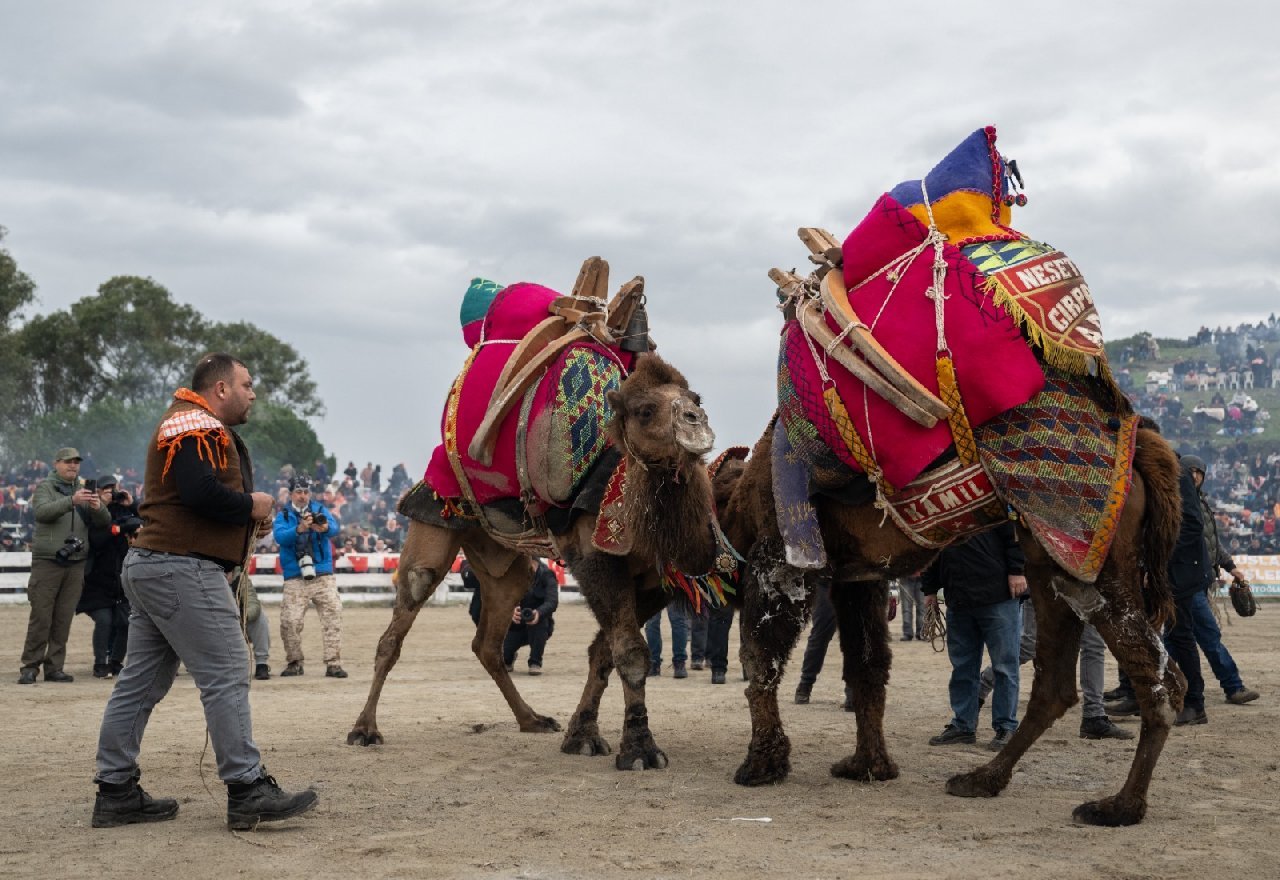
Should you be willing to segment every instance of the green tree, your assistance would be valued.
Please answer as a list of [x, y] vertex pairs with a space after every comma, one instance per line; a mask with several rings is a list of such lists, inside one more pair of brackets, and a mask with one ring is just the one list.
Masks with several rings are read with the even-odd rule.
[[[36, 300], [36, 285], [19, 267], [2, 243], [7, 231], [0, 226], [0, 378], [0, 432], [7, 425], [15, 424], [22, 413], [31, 379], [30, 363], [22, 352], [15, 324], [24, 308]], [[0, 459], [7, 453], [4, 435], [0, 433]]]
[[310, 473], [314, 462], [325, 457], [324, 448], [311, 426], [290, 407], [280, 405], [260, 397], [254, 405], [249, 422], [237, 430], [247, 443], [252, 454], [256, 481], [260, 482], [275, 476], [284, 464], [292, 464], [301, 472]]
[[209, 351], [227, 351], [244, 360], [254, 375], [259, 397], [254, 416], [264, 424], [247, 426], [249, 434], [264, 445], [254, 456], [268, 455], [273, 470], [285, 462], [311, 462], [325, 454], [307, 420], [325, 412], [307, 363], [291, 345], [247, 323], [211, 323], [192, 307], [174, 301], [168, 290], [151, 278], [116, 276], [102, 285], [96, 295], [79, 300], [66, 309], [34, 317], [18, 328], [12, 326], [19, 310], [34, 300], [35, 286], [0, 249], [0, 342], [0, 363], [8, 380], [0, 391], [0, 455], [12, 458], [47, 458], [51, 450], [68, 443], [92, 452], [99, 466], [140, 467], [154, 422], [176, 388], [189, 383], [193, 362]]

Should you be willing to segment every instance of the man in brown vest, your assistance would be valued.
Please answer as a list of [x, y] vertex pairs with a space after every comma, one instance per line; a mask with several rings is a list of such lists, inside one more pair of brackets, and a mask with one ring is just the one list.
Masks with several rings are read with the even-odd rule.
[[196, 364], [191, 389], [178, 389], [148, 448], [141, 514], [145, 524], [124, 562], [122, 582], [132, 606], [128, 659], [106, 708], [100, 734], [95, 781], [100, 785], [91, 822], [96, 828], [173, 819], [179, 807], [175, 799], [150, 797], [138, 784], [140, 743], [151, 711], [170, 689], [181, 661], [199, 689], [221, 780], [228, 786], [228, 827], [236, 831], [295, 816], [314, 808], [316, 792], [285, 793], [267, 773], [252, 735], [249, 699], [249, 659], [229, 575], [245, 559], [258, 527], [268, 520], [274, 501], [269, 494], [253, 491], [252, 467], [246, 446], [232, 428], [245, 423], [255, 398], [252, 379], [244, 363], [222, 352], [205, 356]]

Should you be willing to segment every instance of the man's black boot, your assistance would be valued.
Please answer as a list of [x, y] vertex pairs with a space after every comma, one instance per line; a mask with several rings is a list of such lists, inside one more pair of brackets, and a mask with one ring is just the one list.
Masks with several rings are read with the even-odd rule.
[[131, 824], [163, 821], [173, 819], [179, 810], [178, 802], [171, 798], [154, 798], [145, 792], [135, 778], [122, 784], [100, 783], [92, 817], [92, 827], [99, 828], [116, 827]]
[[284, 792], [273, 777], [263, 774], [256, 781], [249, 783], [228, 783], [228, 799], [227, 822], [229, 830], [251, 830], [259, 823], [283, 820], [300, 815], [314, 808], [318, 799], [318, 794], [310, 789], [295, 793]]

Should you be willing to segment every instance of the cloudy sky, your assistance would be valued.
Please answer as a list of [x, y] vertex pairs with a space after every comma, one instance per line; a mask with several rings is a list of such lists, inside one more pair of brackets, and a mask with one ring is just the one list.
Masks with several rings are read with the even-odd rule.
[[923, 173], [975, 127], [997, 124], [1003, 153], [1019, 160], [1031, 199], [1013, 225], [1066, 251], [1084, 270], [1112, 339], [1146, 328], [1170, 336], [1279, 309], [1280, 67], [1274, 45], [1279, 15], [1260, 2], [915, 3], [610, 0], [386, 0], [212, 0], [199, 4], [134, 0], [4, 3], [0, 29], [0, 224], [10, 229], [6, 247], [39, 285], [41, 312], [64, 307], [116, 274], [149, 275], [213, 320], [250, 320], [293, 344], [311, 364], [328, 409], [319, 436], [341, 461], [405, 462], [419, 474], [436, 442], [442, 399], [465, 354], [456, 320], [459, 298], [474, 274], [569, 289], [584, 257], [604, 255], [617, 282], [645, 275], [654, 338], [704, 396], [721, 446], [754, 441], [771, 412], [778, 317], [767, 269], [805, 263], [795, 228], [818, 224], [843, 237], [885, 189]]

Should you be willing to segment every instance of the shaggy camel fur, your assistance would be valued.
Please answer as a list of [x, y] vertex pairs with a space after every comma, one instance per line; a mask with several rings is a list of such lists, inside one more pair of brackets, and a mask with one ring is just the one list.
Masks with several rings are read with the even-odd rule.
[[[776, 517], [770, 462], [772, 431], [765, 432], [720, 520], [728, 538], [747, 557], [748, 571], [743, 583], [742, 661], [751, 678], [747, 691], [753, 735], [747, 756], [734, 777], [739, 784], [756, 785], [780, 781], [788, 774], [790, 746], [778, 710], [777, 691], [788, 657], [804, 625], [816, 589], [830, 587], [837, 614], [844, 663], [843, 678], [851, 690], [857, 723], [855, 750], [830, 768], [834, 776], [861, 781], [893, 779], [899, 774], [883, 735], [883, 718], [891, 658], [885, 613], [888, 578], [909, 574], [927, 565], [935, 554], [914, 544], [872, 505], [846, 506], [827, 499], [815, 501], [831, 566], [821, 573], [787, 567]], [[1006, 747], [982, 767], [950, 778], [946, 789], [956, 796], [994, 796], [1004, 789], [1019, 758], [1076, 701], [1075, 662], [1083, 622], [1093, 623], [1135, 685], [1142, 714], [1141, 736], [1127, 780], [1118, 794], [1078, 806], [1073, 814], [1079, 822], [1110, 826], [1135, 824], [1145, 816], [1147, 786], [1186, 687], [1179, 673], [1168, 664], [1157, 629], [1173, 608], [1165, 571], [1179, 525], [1178, 465], [1172, 451], [1155, 431], [1139, 431], [1133, 486], [1106, 564], [1093, 586], [1076, 580], [1055, 564], [1026, 529], [1019, 530], [1028, 561], [1026, 574], [1034, 595], [1039, 636], [1035, 661], [1036, 674], [1026, 716]]]
[[[634, 370], [608, 399], [613, 413], [609, 429], [614, 446], [621, 451], [628, 472], [622, 510], [632, 545], [627, 556], [609, 555], [592, 546], [597, 515], [581, 514], [566, 533], [552, 537], [601, 627], [588, 652], [593, 672], [561, 747], [571, 753], [608, 754], [611, 750], [598, 728], [598, 700], [615, 665], [623, 684], [625, 707], [623, 733], [616, 761], [619, 770], [665, 767], [668, 759], [655, 743], [648, 726], [644, 687], [649, 655], [640, 630], [641, 624], [670, 599], [661, 586], [659, 565], [667, 561], [682, 571], [701, 572], [711, 569], [717, 548], [711, 527], [711, 489], [702, 458], [715, 440], [704, 413], [682, 374], [654, 354], [641, 355]], [[424, 604], [446, 574], [460, 549], [465, 552], [480, 582], [483, 612], [471, 647], [506, 698], [523, 732], [559, 731], [556, 719], [536, 713], [521, 697], [502, 661], [501, 646], [514, 608], [529, 585], [527, 565], [512, 565], [521, 554], [504, 546], [476, 524], [455, 530], [416, 521], [410, 523], [397, 578], [397, 596], [390, 624], [378, 643], [369, 697], [347, 738], [349, 744], [372, 745], [384, 742], [376, 721], [376, 708], [383, 684], [398, 658], [405, 637]]]

